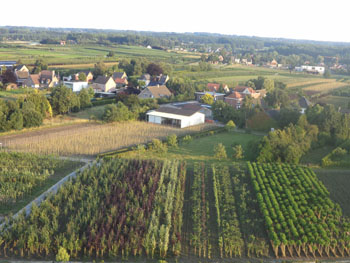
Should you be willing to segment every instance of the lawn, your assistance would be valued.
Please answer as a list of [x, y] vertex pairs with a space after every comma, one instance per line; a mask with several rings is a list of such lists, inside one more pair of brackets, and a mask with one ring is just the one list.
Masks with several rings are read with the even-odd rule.
[[71, 161], [67, 160], [62, 161], [60, 167], [54, 169], [54, 174], [47, 178], [42, 185], [39, 185], [33, 188], [30, 194], [27, 195], [23, 198], [18, 200], [14, 203], [8, 204], [0, 204], [0, 217], [5, 216], [11, 213], [13, 214], [17, 212], [24, 207], [30, 202], [40, 195], [64, 177], [74, 171], [83, 166], [82, 162]]
[[350, 170], [334, 169], [314, 169], [315, 172], [320, 180], [322, 181], [329, 191], [332, 199], [334, 201], [340, 205], [343, 211], [343, 215], [350, 216], [350, 190], [349, 192], [350, 186]]
[[321, 165], [321, 162], [322, 158], [329, 154], [334, 148], [335, 147], [329, 146], [324, 146], [324, 147], [313, 149], [311, 150], [301, 158], [301, 164], [308, 164], [317, 165]]
[[88, 120], [93, 118], [91, 117], [93, 117], [100, 120], [102, 118], [106, 105], [102, 105], [100, 106], [96, 106], [85, 109], [78, 112], [69, 114], [72, 117], [79, 119], [84, 119]]
[[[168, 153], [160, 155], [156, 154], [151, 151], [146, 151], [148, 152], [142, 154], [141, 158], [154, 158], [177, 159], [184, 160], [191, 162], [202, 161], [208, 163], [214, 163], [219, 161], [213, 157], [214, 153], [214, 148], [218, 143], [222, 143], [225, 147], [228, 158], [223, 162], [231, 163], [235, 160], [232, 157], [233, 154], [232, 145], [236, 143], [242, 145], [244, 152], [244, 160], [252, 160], [255, 154], [251, 144], [257, 143], [263, 137], [258, 135], [241, 133], [235, 132], [225, 132], [196, 139], [194, 139], [190, 142], [186, 144], [185, 143], [181, 144], [178, 148], [173, 148], [169, 147]], [[140, 154], [136, 151], [123, 154], [121, 156], [129, 158], [136, 157], [140, 157]]]

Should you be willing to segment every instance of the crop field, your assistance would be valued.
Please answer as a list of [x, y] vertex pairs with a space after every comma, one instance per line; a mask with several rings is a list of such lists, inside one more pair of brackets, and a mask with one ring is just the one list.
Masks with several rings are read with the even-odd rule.
[[[33, 64], [38, 59], [43, 59], [49, 64], [57, 65], [64, 64], [92, 64], [101, 60], [108, 62], [116, 62], [117, 59], [126, 58], [131, 58], [144, 57], [156, 61], [162, 61], [175, 62], [178, 60], [182, 62], [182, 58], [189, 61], [195, 60], [183, 54], [152, 49], [147, 49], [146, 47], [136, 46], [110, 45], [111, 46], [93, 45], [69, 45], [65, 46], [55, 45], [39, 45], [35, 46], [14, 44], [13, 46], [5, 45], [7, 46], [0, 47], [0, 60], [16, 60], [21, 59], [22, 62], [26, 64]], [[106, 57], [109, 51], [115, 51], [115, 58], [109, 58]]]
[[111, 151], [129, 146], [148, 142], [155, 138], [164, 138], [171, 134], [181, 135], [203, 130], [208, 129], [213, 126], [209, 124], [199, 125], [184, 129], [173, 128], [166, 126], [147, 123], [145, 122], [133, 121], [133, 122], [102, 124], [95, 122], [64, 126], [56, 129], [47, 129], [7, 136], [1, 136], [0, 140], [7, 149], [14, 151], [28, 152], [42, 154], [53, 154], [61, 156], [95, 156], [100, 153]]
[[343, 109], [347, 109], [350, 101], [350, 97], [345, 97], [328, 95], [327, 96], [315, 99], [316, 102], [319, 103], [332, 104], [337, 108], [341, 107]]
[[[131, 256], [146, 256], [151, 258], [155, 256], [164, 258], [168, 255], [179, 255], [181, 249], [182, 210], [186, 171], [184, 165], [174, 161], [154, 161], [120, 160], [116, 159], [95, 166], [79, 175], [75, 180], [68, 183], [54, 196], [44, 201], [39, 208], [33, 207], [29, 219], [21, 215], [13, 225], [2, 233], [0, 246], [3, 255], [34, 256], [46, 257], [50, 255], [55, 255], [60, 247], [65, 247], [72, 257], [85, 256], [101, 258], [106, 256], [126, 259]], [[26, 228], [30, 231], [22, 231]], [[31, 240], [36, 240], [34, 244]]]
[[306, 94], [310, 94], [312, 95], [316, 93], [321, 94], [328, 93], [333, 90], [336, 89], [343, 87], [348, 86], [348, 83], [340, 82], [338, 82], [334, 79], [331, 80], [322, 84], [314, 85], [307, 87], [303, 88], [303, 89]]
[[80, 163], [60, 160], [50, 156], [41, 156], [24, 153], [12, 153], [1, 151], [0, 154], [0, 216], [11, 212], [15, 212], [25, 205], [31, 200], [65, 175], [71, 171], [79, 167]]
[[268, 234], [275, 257], [327, 257], [350, 256], [350, 240], [349, 235], [350, 227], [349, 218], [343, 217], [341, 208], [330, 199], [330, 194], [327, 189], [317, 177], [312, 170], [293, 165], [281, 164], [270, 164], [248, 163], [248, 167], [261, 212], [263, 215]]

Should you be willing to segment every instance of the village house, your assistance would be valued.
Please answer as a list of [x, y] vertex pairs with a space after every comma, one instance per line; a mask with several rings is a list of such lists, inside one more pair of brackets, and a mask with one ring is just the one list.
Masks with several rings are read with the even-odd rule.
[[238, 92], [237, 93], [236, 91], [231, 94], [227, 96], [224, 98], [224, 102], [225, 102], [233, 107], [237, 109], [241, 108], [241, 107], [243, 104], [244, 97]]
[[109, 92], [114, 89], [116, 88], [116, 84], [112, 77], [102, 76], [98, 76], [94, 83], [92, 84], [92, 88], [93, 88], [95, 92]]
[[243, 98], [248, 95], [255, 99], [258, 99], [261, 95], [263, 93], [257, 91], [250, 87], [244, 86], [237, 86], [234, 90], [234, 92], [238, 92]]
[[164, 85], [158, 85], [156, 86], [148, 86], [137, 96], [141, 99], [158, 98], [169, 98], [172, 94], [168, 88]]
[[147, 87], [149, 84], [151, 80], [151, 78], [150, 74], [147, 73], [142, 75], [141, 76], [138, 80], [139, 84], [140, 82], [144, 82], [144, 86], [143, 84], [142, 87]]
[[295, 71], [300, 72], [304, 72], [312, 74], [318, 74], [323, 75], [325, 71], [325, 67], [317, 66], [302, 65], [301, 67], [295, 67]]
[[117, 88], [121, 88], [126, 87], [128, 83], [127, 78], [127, 74], [124, 72], [114, 72], [112, 75], [112, 77], [115, 83]]
[[40, 78], [39, 74], [31, 74], [25, 81], [24, 79], [23, 86], [28, 87], [35, 88], [39, 88], [40, 86], [40, 81], [39, 77]]
[[[212, 83], [208, 83], [207, 86], [207, 90], [211, 92], [218, 92], [220, 88], [220, 85], [222, 84]], [[223, 90], [227, 93], [229, 92], [229, 89], [227, 85], [225, 84], [222, 85]]]
[[14, 68], [14, 73], [16, 77], [17, 81], [17, 85], [22, 86], [25, 80], [28, 79], [28, 78], [30, 74], [28, 68], [24, 65], [19, 65]]
[[55, 71], [44, 70], [39, 73], [39, 77], [40, 87], [46, 87], [51, 88], [55, 86], [59, 83], [59, 76], [56, 76]]
[[169, 79], [169, 76], [167, 75], [161, 75], [163, 74], [160, 75], [156, 77], [152, 80], [149, 82], [148, 86], [150, 86], [165, 85]]
[[157, 124], [168, 125], [179, 128], [183, 128], [196, 125], [203, 124], [205, 121], [205, 114], [200, 112], [202, 106], [197, 106], [193, 105], [193, 106], [185, 108], [186, 107], [180, 107], [172, 106], [174, 107], [166, 106], [160, 107], [159, 109], [153, 110], [146, 113], [147, 122], [153, 123]]
[[[93, 80], [93, 75], [91, 71], [83, 71], [81, 72], [77, 72], [79, 73], [74, 74], [74, 78], [72, 78], [76, 81], [79, 81], [79, 75], [82, 73], [84, 73], [86, 76], [86, 82], [91, 83]], [[66, 79], [69, 81], [72, 79]]]

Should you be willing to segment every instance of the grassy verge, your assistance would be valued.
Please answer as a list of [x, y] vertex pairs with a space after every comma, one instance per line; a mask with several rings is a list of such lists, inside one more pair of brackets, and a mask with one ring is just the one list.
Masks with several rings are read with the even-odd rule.
[[13, 214], [17, 212], [24, 207], [30, 202], [40, 195], [67, 175], [84, 165], [80, 162], [70, 161], [62, 161], [63, 163], [60, 168], [56, 168], [54, 174], [51, 176], [41, 185], [34, 187], [31, 193], [27, 195], [22, 199], [16, 201], [16, 202], [9, 204], [0, 204], [0, 215], [5, 216], [11, 213]]

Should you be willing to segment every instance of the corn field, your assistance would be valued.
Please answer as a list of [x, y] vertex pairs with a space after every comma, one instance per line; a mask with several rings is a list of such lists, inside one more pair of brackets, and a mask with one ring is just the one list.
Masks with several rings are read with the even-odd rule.
[[63, 156], [94, 156], [100, 153], [116, 150], [121, 148], [148, 142], [155, 138], [164, 138], [171, 134], [182, 135], [209, 129], [212, 125], [206, 124], [190, 127], [191, 128], [181, 129], [142, 122], [135, 121], [130, 122], [107, 124], [93, 124], [81, 126], [67, 126], [67, 129], [56, 131], [49, 131], [31, 135], [29, 132], [26, 136], [13, 137], [8, 139], [0, 139], [4, 146], [10, 150], [29, 152], [40, 154], [53, 154]]

